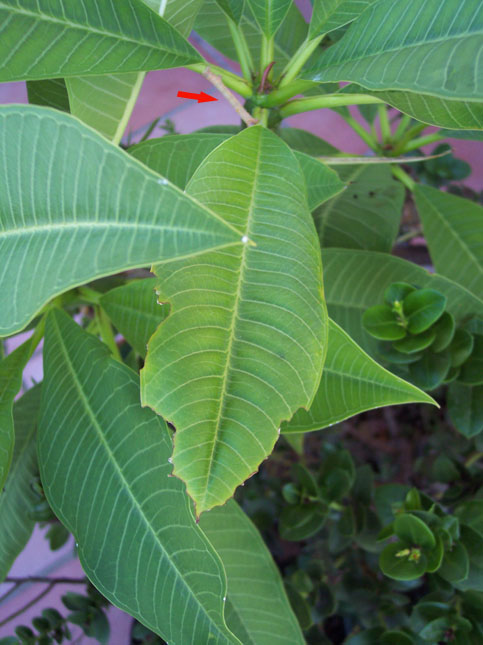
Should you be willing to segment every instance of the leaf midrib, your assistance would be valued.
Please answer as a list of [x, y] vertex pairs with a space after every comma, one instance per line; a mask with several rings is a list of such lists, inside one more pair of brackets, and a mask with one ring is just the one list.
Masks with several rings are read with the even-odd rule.
[[92, 34], [96, 34], [105, 37], [114, 38], [123, 42], [135, 43], [138, 46], [143, 45], [153, 49], [157, 49], [161, 52], [167, 51], [179, 55], [187, 54], [181, 50], [162, 48], [157, 44], [151, 43], [143, 39], [138, 40], [119, 32], [118, 33], [100, 29], [86, 24], [74, 23], [68, 20], [63, 20], [47, 14], [27, 10], [23, 8], [13, 7], [0, 2], [0, 9], [5, 9], [9, 12], [14, 14], [25, 15], [33, 18], [38, 21], [50, 22], [78, 30], [82, 30]]
[[[241, 299], [241, 289], [245, 272], [246, 264], [246, 256], [249, 246], [247, 242], [243, 246], [240, 261], [240, 270], [238, 276], [236, 294], [236, 298], [232, 313], [232, 317], [227, 350], [227, 358], [224, 369], [222, 390], [219, 401], [219, 406], [211, 452], [209, 458], [206, 476], [206, 483], [202, 507], [204, 507], [213, 472], [214, 456], [220, 429], [220, 425], [222, 414], [224, 410], [227, 390], [228, 376], [231, 369], [232, 353], [232, 349], [236, 331], [236, 322], [238, 318], [238, 312]], [[260, 165], [261, 138], [259, 138], [255, 167], [253, 175], [253, 185], [252, 192], [248, 209], [248, 215], [244, 233], [250, 239], [250, 227], [253, 218], [255, 197], [257, 189], [257, 184]]]
[[[124, 476], [123, 472], [109, 446], [98, 423], [94, 412], [79, 380], [69, 357], [65, 343], [58, 324], [54, 317], [52, 318], [55, 325], [61, 349], [76, 389], [88, 415], [104, 448], [109, 460], [116, 472], [139, 515], [154, 538], [155, 543], [164, 555], [175, 575], [183, 584], [196, 604], [207, 618], [209, 622], [218, 633], [225, 638], [203, 605], [197, 599], [196, 595], [180, 571], [176, 566], [160, 541], [144, 512], [133, 493]], [[115, 364], [110, 367], [117, 367]]]

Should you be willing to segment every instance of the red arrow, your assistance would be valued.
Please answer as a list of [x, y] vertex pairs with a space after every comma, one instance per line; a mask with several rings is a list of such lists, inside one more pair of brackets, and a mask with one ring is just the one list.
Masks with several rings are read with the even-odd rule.
[[207, 94], [202, 91], [199, 94], [187, 92], [179, 91], [178, 90], [177, 97], [181, 98], [196, 99], [198, 103], [202, 103], [206, 102], [217, 101], [218, 99]]

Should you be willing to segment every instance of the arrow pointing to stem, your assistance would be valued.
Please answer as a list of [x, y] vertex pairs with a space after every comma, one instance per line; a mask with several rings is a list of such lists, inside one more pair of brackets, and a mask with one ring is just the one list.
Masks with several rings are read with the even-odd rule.
[[217, 101], [218, 99], [207, 94], [202, 91], [199, 94], [181, 91], [178, 90], [177, 97], [182, 98], [195, 99], [199, 103], [209, 102], [213, 101]]

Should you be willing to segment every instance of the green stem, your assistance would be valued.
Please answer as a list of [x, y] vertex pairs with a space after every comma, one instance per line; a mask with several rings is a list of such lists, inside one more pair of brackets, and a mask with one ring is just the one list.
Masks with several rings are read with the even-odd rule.
[[95, 290], [85, 286], [83, 286], [78, 288], [78, 293], [82, 299], [90, 304], [94, 304], [95, 305], [99, 304], [102, 294]]
[[114, 336], [112, 325], [105, 311], [100, 307], [96, 305], [96, 317], [98, 321], [99, 331], [102, 339], [112, 352], [114, 358], [120, 362], [123, 362], [116, 342]]
[[421, 124], [421, 123], [415, 126], [414, 126], [407, 131], [400, 139], [395, 146], [393, 150], [393, 155], [397, 156], [401, 154], [408, 142], [409, 142], [420, 134], [427, 127], [427, 124]]
[[421, 236], [422, 233], [420, 229], [416, 230], [410, 231], [404, 234], [403, 234], [396, 239], [396, 245], [397, 245], [410, 240], [416, 237]]
[[273, 107], [281, 105], [285, 103], [291, 98], [299, 94], [302, 94], [316, 85], [313, 81], [297, 80], [283, 88], [275, 90], [269, 94], [265, 95], [258, 95], [256, 98], [258, 104], [263, 107]]
[[252, 58], [242, 30], [239, 27], [232, 19], [227, 16], [226, 15], [230, 32], [238, 57], [242, 73], [248, 83], [252, 83], [252, 72], [254, 68]]
[[483, 457], [483, 452], [475, 452], [468, 457], [464, 464], [466, 468], [469, 468]]
[[393, 176], [399, 180], [408, 190], [412, 192], [414, 190], [416, 183], [399, 165], [392, 165], [391, 168]]
[[377, 139], [372, 135], [360, 124], [351, 116], [343, 116], [344, 119], [352, 128], [359, 136], [370, 148], [376, 152], [380, 151], [379, 150], [379, 145]]
[[40, 320], [35, 329], [30, 339], [31, 346], [30, 347], [30, 356], [32, 356], [36, 348], [44, 335], [45, 327], [45, 315]]
[[407, 144], [404, 149], [404, 153], [412, 151], [420, 148], [426, 145], [443, 140], [445, 137], [438, 132], [437, 132], [421, 137], [414, 139]]
[[245, 98], [248, 98], [252, 96], [253, 90], [251, 86], [243, 79], [237, 75], [230, 72], [220, 67], [209, 64], [207, 63], [198, 63], [186, 66], [186, 68], [203, 75], [208, 66], [213, 72], [221, 77], [225, 86], [241, 95]]
[[298, 75], [300, 71], [323, 39], [325, 35], [325, 33], [311, 40], [306, 39], [295, 53], [284, 69], [281, 76], [280, 88], [286, 86], [294, 80]]
[[267, 38], [263, 33], [262, 38], [262, 44], [260, 56], [260, 73], [262, 76], [264, 71], [267, 67], [274, 59], [274, 40], [273, 35], [271, 38]]
[[411, 118], [409, 115], [403, 114], [401, 117], [393, 136], [394, 140], [398, 141], [402, 136], [411, 123]]
[[258, 107], [256, 107], [253, 112], [253, 116], [257, 119], [260, 124], [266, 127], [268, 127], [268, 120], [269, 110], [264, 108]]
[[381, 99], [363, 94], [334, 94], [330, 95], [324, 95], [293, 100], [288, 102], [281, 108], [280, 113], [283, 118], [304, 112], [324, 108], [330, 108], [342, 106], [368, 104], [379, 104], [384, 102]]
[[378, 106], [379, 123], [381, 132], [382, 139], [383, 143], [387, 143], [391, 140], [392, 136], [388, 115], [386, 105], [383, 104]]

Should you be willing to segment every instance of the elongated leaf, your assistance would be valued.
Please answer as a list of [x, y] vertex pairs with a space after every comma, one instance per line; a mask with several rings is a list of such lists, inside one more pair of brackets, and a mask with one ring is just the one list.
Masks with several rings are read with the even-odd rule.
[[258, 531], [236, 502], [230, 500], [223, 507], [214, 509], [209, 513], [204, 514], [200, 520], [200, 526], [214, 546], [222, 561], [227, 575], [228, 590], [225, 613], [228, 626], [244, 645], [301, 645], [305, 642], [298, 623], [288, 601], [280, 574], [265, 544]]
[[478, 101], [483, 99], [483, 67], [480, 62], [480, 50], [483, 31], [483, 6], [479, 0], [459, 0], [456, 6], [452, 0], [381, 0], [371, 6], [354, 22], [341, 40], [325, 54], [320, 56], [314, 66], [303, 73], [304, 78], [320, 81], [352, 81], [373, 90], [402, 90], [449, 99]]
[[180, 33], [186, 37], [190, 35], [197, 15], [202, 5], [203, 0], [144, 0], [142, 1], [177, 29]]
[[383, 165], [369, 166], [355, 165], [338, 167], [339, 176], [347, 184], [348, 188], [316, 210], [314, 214], [314, 219], [322, 247], [354, 248], [390, 252], [398, 232], [405, 192], [404, 187], [393, 179], [390, 168]]
[[337, 173], [326, 165], [323, 162], [303, 153], [295, 152], [295, 155], [299, 163], [305, 178], [307, 189], [307, 199], [309, 208], [311, 211], [341, 192], [346, 188], [346, 184], [342, 181]]
[[169, 305], [158, 305], [155, 289], [155, 280], [151, 278], [141, 280], [138, 280], [110, 291], [101, 297], [100, 303], [113, 323], [120, 332], [141, 356], [145, 356], [149, 339], [154, 333], [161, 322], [169, 314]]
[[314, 0], [312, 16], [309, 29], [309, 37], [314, 38], [321, 34], [330, 32], [343, 26], [351, 22], [359, 16], [374, 0]]
[[28, 513], [37, 498], [33, 492], [31, 483], [37, 475], [38, 468], [37, 464], [35, 434], [36, 430], [38, 411], [40, 404], [40, 387], [36, 386], [25, 394], [14, 406], [15, 447], [10, 471], [4, 487], [0, 492], [0, 582], [4, 579], [14, 561], [25, 546], [33, 530], [35, 522], [29, 518]]
[[[237, 60], [237, 54], [229, 31], [227, 27], [225, 14], [218, 5], [216, 0], [204, 0], [203, 10], [199, 12], [195, 24], [195, 30], [200, 36], [225, 55], [233, 60]], [[276, 68], [280, 73], [283, 65], [287, 62], [303, 41], [307, 33], [308, 26], [296, 5], [291, 3], [285, 18], [275, 35], [274, 44], [274, 58], [276, 62]], [[247, 2], [245, 2], [244, 10], [240, 23], [249, 48], [255, 61], [259, 59], [261, 43], [261, 30]]]
[[14, 399], [21, 387], [22, 383], [22, 372], [32, 353], [32, 344], [30, 339], [0, 361], [0, 492], [6, 480], [13, 454], [15, 438], [12, 412]]
[[284, 19], [288, 11], [291, 4], [291, 0], [245, 0], [251, 9], [254, 16], [263, 33], [268, 39], [272, 38], [277, 31]]
[[81, 5], [70, 0], [59, 0], [54, 3], [44, 0], [33, 3], [29, 0], [1, 0], [0, 5], [0, 57], [2, 61], [0, 81], [25, 80], [70, 76], [139, 71], [176, 67], [200, 61], [201, 57], [187, 41], [168, 23], [149, 9], [139, 0], [126, 0], [114, 3], [109, 0], [83, 0]]
[[243, 12], [244, 4], [244, 0], [215, 0], [220, 7], [231, 19], [237, 23], [239, 23]]
[[[152, 139], [132, 147], [128, 150], [132, 155], [153, 170], [166, 177], [179, 187], [184, 189], [197, 168], [208, 154], [224, 141], [230, 138], [230, 134], [204, 133], [197, 133], [186, 135], [176, 135]], [[308, 205], [311, 210], [341, 191], [344, 187], [337, 174], [320, 161], [316, 160], [305, 154], [297, 152], [295, 154], [303, 172], [306, 182], [308, 194]]]
[[280, 129], [280, 136], [294, 151], [298, 151], [315, 157], [326, 156], [333, 156], [339, 152], [337, 148], [310, 132], [296, 128], [284, 127]]
[[168, 461], [172, 447], [166, 425], [160, 417], [140, 407], [138, 378], [133, 371], [110, 358], [107, 348], [73, 322], [65, 313], [58, 310], [49, 314], [44, 353], [44, 380], [38, 439], [39, 463], [45, 493], [56, 514], [76, 538], [80, 560], [88, 577], [111, 602], [134, 616], [170, 643], [238, 643], [223, 623], [223, 599], [227, 591], [223, 569], [215, 551], [195, 524], [191, 506], [180, 481], [170, 476], [171, 467]]
[[49, 299], [67, 289], [101, 276], [132, 267], [147, 265], [160, 259], [190, 254], [240, 239], [238, 235], [216, 216], [117, 148], [69, 115], [26, 105], [0, 108], [1, 157], [0, 168], [0, 256], [3, 264], [0, 276], [0, 335], [7, 335], [23, 328], [33, 316]]
[[120, 142], [143, 82], [144, 78], [144, 72], [94, 76], [77, 76], [66, 79], [66, 85], [68, 92], [71, 113], [85, 123], [116, 144]]
[[304, 432], [321, 429], [361, 412], [379, 407], [415, 402], [433, 403], [433, 399], [427, 394], [383, 368], [359, 347], [338, 324], [330, 319], [328, 349], [320, 386], [313, 402], [309, 410], [299, 410], [289, 423], [282, 425], [282, 433]]
[[405, 282], [419, 286], [434, 289], [444, 294], [448, 299], [447, 307], [458, 322], [470, 316], [483, 314], [483, 300], [449, 279], [437, 274], [431, 274], [421, 267], [399, 258], [382, 253], [358, 250], [342, 249], [325, 249], [324, 254], [324, 278], [326, 298], [330, 317], [336, 322], [366, 351], [377, 358], [377, 342], [362, 328], [362, 317], [367, 308], [384, 302], [384, 291], [392, 282]]
[[478, 297], [482, 297], [483, 291], [483, 208], [474, 202], [435, 189], [429, 186], [415, 185], [414, 194], [416, 204], [435, 269], [442, 274], [462, 285]]
[[254, 241], [256, 246], [246, 243], [243, 248], [205, 254], [196, 259], [159, 265], [153, 269], [160, 278], [160, 300], [170, 302], [172, 312], [151, 339], [142, 378], [142, 401], [161, 413], [175, 425], [177, 431], [173, 457], [176, 475], [186, 481], [189, 494], [195, 499], [197, 513], [223, 503], [272, 450], [282, 420], [290, 418], [298, 407], [309, 405], [317, 389], [326, 348], [327, 323], [322, 297], [322, 277], [317, 237], [305, 201], [303, 178], [293, 153], [277, 136], [259, 125], [245, 130], [221, 145], [205, 160], [190, 181], [187, 192], [237, 227], [242, 235]]
[[64, 79], [49, 79], [51, 80], [31, 81], [27, 82], [28, 99], [30, 104], [38, 105], [57, 109], [61, 111], [70, 112], [69, 99]]
[[447, 402], [449, 415], [453, 423], [459, 432], [468, 438], [478, 435], [483, 429], [483, 386], [479, 386], [473, 387], [456, 382], [449, 385]]

